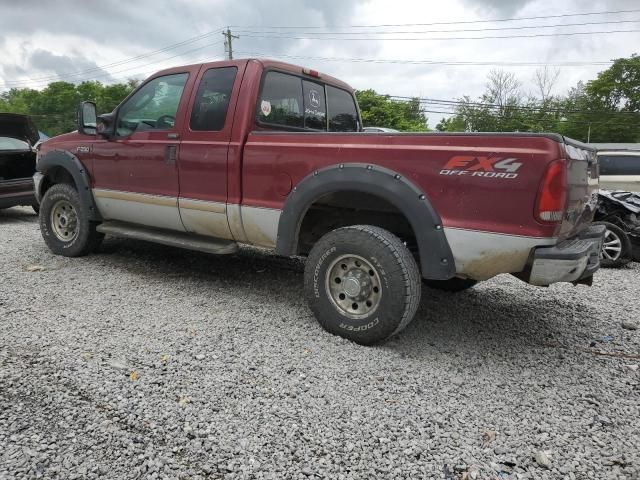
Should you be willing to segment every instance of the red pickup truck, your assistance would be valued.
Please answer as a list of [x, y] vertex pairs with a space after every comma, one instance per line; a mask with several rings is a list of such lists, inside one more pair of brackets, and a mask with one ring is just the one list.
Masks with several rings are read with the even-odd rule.
[[422, 284], [455, 292], [502, 273], [510, 273], [533, 285], [546, 286], [556, 282], [589, 283], [599, 266], [599, 251], [604, 229], [592, 225], [598, 185], [598, 170], [593, 149], [555, 134], [442, 134], [364, 133], [353, 89], [341, 81], [309, 69], [270, 60], [246, 59], [176, 67], [151, 76], [111, 113], [96, 117], [95, 105], [84, 101], [79, 111], [78, 131], [51, 139], [40, 147], [35, 178], [37, 196], [41, 201], [40, 224], [45, 243], [56, 255], [79, 256], [92, 252], [106, 233], [219, 254], [235, 253], [241, 243], [267, 248], [286, 256], [305, 255], [304, 292], [320, 324], [329, 331], [366, 345], [380, 341], [400, 331], [412, 320], [420, 301]]

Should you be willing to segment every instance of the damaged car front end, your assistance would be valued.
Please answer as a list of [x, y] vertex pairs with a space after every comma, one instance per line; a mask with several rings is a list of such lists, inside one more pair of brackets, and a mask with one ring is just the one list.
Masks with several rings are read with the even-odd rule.
[[600, 190], [595, 220], [599, 224], [605, 225], [607, 229], [601, 252], [601, 263], [603, 267], [620, 267], [632, 261], [640, 261], [640, 194], [632, 192], [620, 191], [610, 191]]
[[0, 209], [21, 205], [32, 206], [37, 213], [38, 205], [34, 192], [33, 175], [35, 171], [37, 145], [40, 141], [40, 135], [29, 116], [25, 115], [9, 113], [0, 113]]

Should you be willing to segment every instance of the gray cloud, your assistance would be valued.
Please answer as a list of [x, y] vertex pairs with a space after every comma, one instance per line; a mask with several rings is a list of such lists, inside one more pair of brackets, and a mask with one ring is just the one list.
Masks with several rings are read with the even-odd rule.
[[[76, 38], [78, 42], [77, 51], [71, 54], [49, 51], [48, 46], [32, 44], [31, 62], [25, 65], [23, 55], [20, 62], [12, 64], [6, 58], [2, 69], [5, 79], [11, 81], [10, 75], [28, 67], [30, 78], [42, 78], [53, 73], [61, 75], [92, 69], [85, 75], [66, 77], [70, 82], [96, 78], [102, 81], [117, 78], [145, 75], [164, 66], [162, 60], [168, 57], [181, 55], [173, 60], [174, 64], [197, 62], [223, 56], [223, 37], [217, 30], [229, 25], [250, 26], [253, 31], [240, 27], [231, 27], [241, 38], [233, 43], [237, 52], [298, 53], [299, 47], [306, 55], [317, 56], [322, 48], [306, 49], [302, 40], [259, 37], [256, 31], [286, 25], [323, 26], [349, 23], [355, 8], [368, 0], [345, 2], [341, 0], [310, 1], [290, 0], [261, 0], [249, 3], [232, 0], [197, 0], [186, 2], [158, 2], [154, 0], [139, 0], [135, 2], [112, 2], [102, 3], [67, 0], [48, 2], [0, 0], [0, 30], [4, 39], [13, 38], [30, 39], [39, 34], [58, 35], [64, 38]], [[138, 56], [185, 40], [207, 32], [215, 32], [200, 41], [188, 44], [137, 61], [107, 68], [114, 75], [110, 78], [104, 70], [94, 70], [97, 65], [106, 63], [91, 60], [100, 57], [101, 50], [120, 50], [122, 54], [117, 60]], [[358, 49], [360, 54], [374, 54], [377, 41]], [[329, 48], [341, 42], [323, 41], [323, 48]], [[38, 17], [47, 21], [30, 21], [36, 8]], [[239, 53], [235, 57], [250, 55]]]
[[[265, 54], [310, 67], [343, 79], [360, 89], [369, 88], [395, 95], [420, 95], [436, 98], [457, 98], [466, 94], [474, 97], [482, 93], [491, 66], [463, 66], [445, 64], [459, 61], [536, 62], [601, 61], [630, 55], [640, 40], [640, 34], [624, 34], [461, 41], [382, 41], [299, 40], [290, 38], [260, 38], [257, 31], [270, 30], [290, 36], [309, 36], [305, 32], [328, 31], [328, 27], [358, 24], [394, 24], [482, 20], [497, 18], [537, 16], [638, 8], [638, 0], [594, 0], [588, 5], [577, 0], [569, 0], [559, 6], [557, 0], [451, 0], [447, 2], [368, 0], [186, 0], [170, 2], [151, 0], [100, 2], [93, 0], [58, 0], [54, 3], [35, 0], [0, 0], [0, 90], [20, 84], [39, 88], [45, 86], [49, 77], [58, 74], [71, 81], [140, 78], [166, 67], [214, 60], [223, 56], [221, 29], [229, 25], [241, 38], [233, 43], [236, 58]], [[604, 66], [563, 67], [557, 90], [560, 94], [580, 80], [592, 79]], [[303, 58], [287, 59], [287, 55], [306, 57], [332, 57], [404, 60], [435, 60], [446, 63], [434, 65], [341, 62]], [[213, 32], [204, 39], [153, 55], [148, 53], [206, 32]], [[536, 69], [506, 67], [526, 84]], [[450, 29], [504, 27], [506, 23], [458, 25]], [[614, 16], [593, 16], [594, 20], [630, 18], [621, 14]], [[518, 22], [523, 25], [545, 25], [544, 19]], [[401, 30], [441, 30], [449, 27], [416, 27]], [[117, 65], [110, 64], [137, 56], [142, 58]], [[515, 35], [531, 32], [510, 31], [495, 35]], [[78, 76], [65, 76], [76, 71], [88, 71]], [[614, 25], [604, 25], [600, 30], [615, 29]], [[281, 26], [308, 27], [293, 30]], [[371, 37], [381, 37], [374, 32]]]
[[467, 4], [479, 12], [489, 12], [494, 15], [503, 16], [508, 17], [518, 12], [534, 1], [535, 0], [464, 0], [464, 3]]
[[[46, 72], [50, 72], [56, 75], [64, 75], [70, 72], [87, 71], [91, 71], [91, 75], [98, 77], [103, 81], [109, 82], [113, 79], [109, 73], [101, 68], [93, 61], [87, 58], [79, 52], [73, 52], [69, 55], [57, 55], [46, 50], [41, 49], [37, 49], [29, 56], [28, 63], [30, 71]], [[74, 76], [69, 76], [68, 81], [74, 81]]]

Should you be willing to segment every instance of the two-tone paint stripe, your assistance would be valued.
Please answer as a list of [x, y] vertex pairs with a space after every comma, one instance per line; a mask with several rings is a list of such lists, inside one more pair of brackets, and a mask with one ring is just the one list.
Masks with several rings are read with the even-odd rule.
[[[100, 189], [95, 189], [94, 194], [99, 211], [105, 219], [113, 219], [152, 227], [191, 232], [216, 238], [230, 239], [243, 243], [269, 248], [275, 247], [281, 210], [175, 197]], [[487, 279], [501, 273], [522, 271], [525, 267], [532, 249], [539, 246], [555, 245], [557, 238], [532, 237], [457, 228], [445, 227], [444, 232], [453, 254], [457, 274], [480, 280]]]

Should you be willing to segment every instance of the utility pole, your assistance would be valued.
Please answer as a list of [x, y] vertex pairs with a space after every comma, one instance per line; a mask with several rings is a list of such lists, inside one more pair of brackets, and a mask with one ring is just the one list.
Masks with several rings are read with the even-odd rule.
[[590, 122], [588, 126], [587, 143], [590, 143], [591, 129], [591, 124]]
[[230, 30], [228, 26], [227, 30], [222, 32], [223, 36], [225, 36], [225, 41], [224, 43], [225, 47], [225, 51], [228, 55], [228, 60], [233, 60], [232, 38], [233, 39], [239, 39], [239, 36], [232, 35]]

